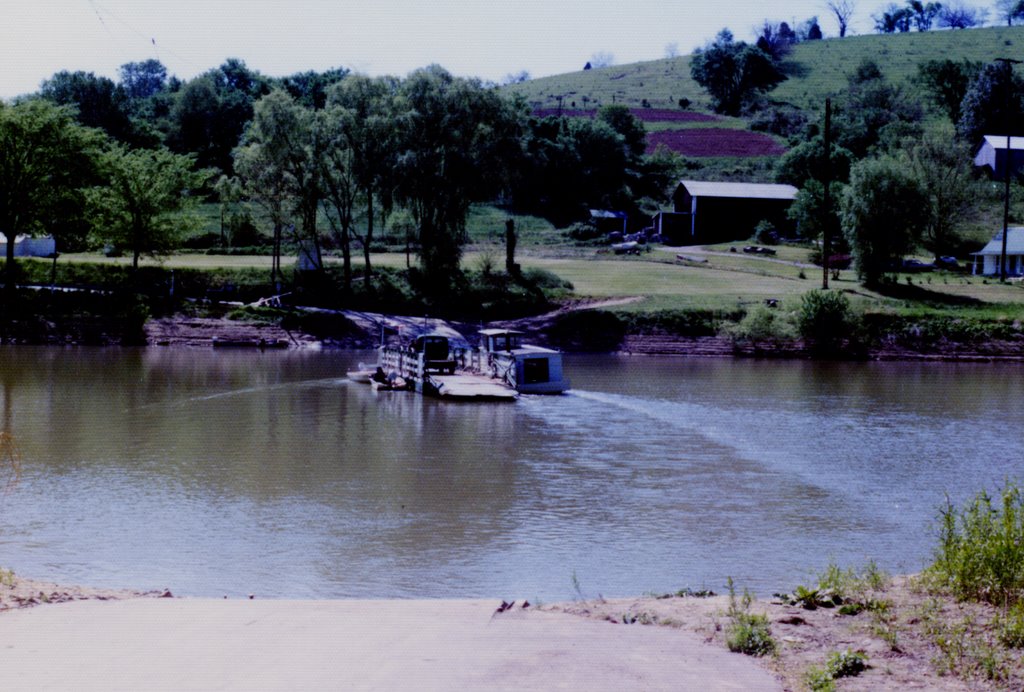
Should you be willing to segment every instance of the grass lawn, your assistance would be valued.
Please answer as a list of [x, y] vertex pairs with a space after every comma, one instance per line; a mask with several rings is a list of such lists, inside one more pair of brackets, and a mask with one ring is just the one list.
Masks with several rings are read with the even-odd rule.
[[[688, 254], [695, 258], [707, 258], [707, 263], [676, 262], [672, 253], [656, 251], [637, 257], [597, 254], [592, 248], [573, 248], [574, 252], [562, 257], [536, 251], [516, 257], [524, 269], [537, 268], [548, 270], [573, 283], [576, 296], [601, 299], [640, 296], [642, 300], [610, 309], [621, 311], [708, 309], [730, 311], [776, 298], [787, 308], [796, 308], [801, 295], [821, 286], [820, 268], [799, 265], [807, 259], [807, 249], [778, 245], [776, 261], [742, 254]], [[903, 275], [883, 293], [867, 290], [857, 282], [854, 272], [845, 269], [838, 280], [830, 280], [830, 287], [847, 293], [854, 304], [866, 309], [904, 314], [946, 314], [1009, 320], [1024, 319], [1024, 283], [1001, 284], [992, 279], [945, 272]], [[211, 269], [216, 268], [257, 268], [270, 270], [270, 256], [229, 256], [182, 253], [166, 259], [162, 265], [171, 268]], [[63, 254], [59, 261], [127, 265], [131, 258], [108, 258], [98, 254]], [[376, 267], [406, 268], [406, 256], [400, 253], [376, 253], [371, 258]], [[495, 255], [496, 249], [467, 251], [462, 266], [477, 269], [485, 254]], [[727, 251], [729, 244], [710, 246], [707, 250]], [[285, 269], [293, 266], [292, 258], [284, 258]], [[361, 256], [353, 259], [356, 268], [362, 265]], [[146, 258], [143, 265], [161, 264]], [[335, 264], [341, 259], [332, 257], [327, 260]]]

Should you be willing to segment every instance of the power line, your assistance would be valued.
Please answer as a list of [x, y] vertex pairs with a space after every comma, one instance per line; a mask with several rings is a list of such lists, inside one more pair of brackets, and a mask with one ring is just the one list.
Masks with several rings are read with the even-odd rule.
[[[152, 48], [155, 57], [159, 62], [161, 59], [160, 54], [161, 48], [157, 43], [154, 36], [146, 34], [130, 23], [108, 8], [98, 4], [95, 0], [88, 0], [90, 5], [96, 14], [101, 23], [113, 39], [114, 35], [111, 31], [107, 23], [104, 19], [104, 14], [108, 18], [116, 21], [149, 44]], [[175, 52], [163, 47], [163, 52], [173, 57], [191, 67], [196, 68], [197, 66], [188, 59]]]

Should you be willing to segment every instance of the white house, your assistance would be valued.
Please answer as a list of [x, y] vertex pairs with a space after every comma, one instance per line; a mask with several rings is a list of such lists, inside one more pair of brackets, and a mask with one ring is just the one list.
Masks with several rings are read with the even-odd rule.
[[[981, 251], [973, 253], [972, 274], [995, 275], [1000, 274], [999, 265], [1002, 252], [1002, 243], [1003, 235], [1000, 231]], [[1008, 227], [1007, 246], [1007, 275], [1018, 276], [1024, 275], [1024, 227]]]
[[[50, 257], [54, 255], [56, 251], [54, 238], [49, 236], [39, 237], [32, 237], [24, 235], [18, 235], [15, 240], [14, 255], [17, 257]], [[0, 259], [6, 258], [7, 246], [7, 237], [0, 233]]]
[[[1007, 139], [1006, 135], [985, 135], [974, 158], [974, 167], [989, 167], [989, 174], [994, 178], [1002, 180], [1006, 161]], [[1011, 155], [1011, 171], [1017, 172], [1024, 168], [1024, 137], [1009, 137]]]

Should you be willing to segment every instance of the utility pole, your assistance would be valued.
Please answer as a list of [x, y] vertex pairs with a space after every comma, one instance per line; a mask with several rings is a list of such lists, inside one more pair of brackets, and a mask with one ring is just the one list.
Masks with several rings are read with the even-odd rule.
[[822, 263], [823, 269], [822, 290], [828, 290], [829, 286], [830, 257], [831, 251], [830, 243], [831, 205], [830, 194], [831, 172], [831, 136], [830, 132], [831, 110], [831, 99], [826, 98], [825, 107], [824, 142], [825, 156], [824, 168], [825, 176], [824, 183], [822, 239]]
[[1006, 69], [1006, 89], [1004, 120], [1006, 135], [1006, 155], [1004, 161], [1004, 204], [1003, 227], [1000, 261], [1000, 278], [1004, 283], [1007, 278], [1007, 251], [1010, 196], [1010, 183], [1012, 163], [1011, 132], [1012, 119], [1011, 115], [1013, 84], [1013, 65], [1021, 63], [1021, 61], [1008, 58], [996, 58], [996, 62], [1002, 62]]

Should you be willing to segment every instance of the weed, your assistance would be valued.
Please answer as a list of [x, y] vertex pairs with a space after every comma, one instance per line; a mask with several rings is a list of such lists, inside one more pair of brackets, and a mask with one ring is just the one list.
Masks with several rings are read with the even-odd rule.
[[935, 561], [929, 569], [943, 585], [948, 586], [958, 598], [990, 602], [997, 605], [1008, 606], [1019, 600], [1024, 592], [1024, 497], [1016, 484], [1008, 481], [1001, 492], [1001, 502], [995, 501], [984, 490], [960, 510], [947, 498], [946, 506], [940, 510], [939, 544]]
[[573, 590], [578, 600], [586, 600], [586, 599], [582, 591], [580, 583], [575, 570], [572, 571], [571, 578], [571, 582]]
[[15, 573], [11, 570], [5, 569], [0, 569], [0, 585], [9, 587], [13, 587], [16, 581], [15, 577]]
[[762, 656], [775, 653], [777, 645], [771, 634], [767, 615], [749, 613], [753, 597], [746, 588], [738, 604], [733, 580], [730, 576], [728, 580], [729, 602], [728, 616], [731, 621], [727, 638], [727, 646], [732, 651], [754, 656]]
[[804, 681], [808, 689], [812, 692], [833, 692], [836, 688], [833, 678], [829, 672], [823, 668], [816, 666], [811, 666], [806, 672], [804, 676]]
[[829, 656], [826, 663], [826, 668], [832, 678], [836, 679], [844, 677], [853, 677], [858, 675], [867, 668], [866, 656], [862, 653], [848, 649], [842, 652], [836, 651]]
[[1018, 601], [1007, 613], [1005, 617], [998, 620], [999, 639], [1003, 645], [1009, 648], [1024, 648], [1024, 601]]

